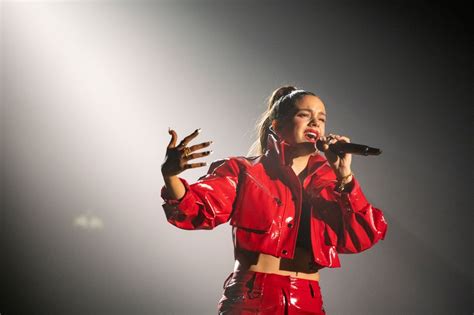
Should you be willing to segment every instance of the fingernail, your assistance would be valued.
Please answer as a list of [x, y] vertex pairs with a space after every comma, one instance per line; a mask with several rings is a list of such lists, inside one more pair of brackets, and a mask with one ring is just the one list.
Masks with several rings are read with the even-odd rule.
[[210, 141], [207, 143], [211, 144], [214, 142], [212, 141]]
[[212, 150], [210, 150], [209, 155], [212, 154], [213, 154], [214, 151]]
[[195, 131], [198, 133], [199, 133], [203, 130], [200, 128], [199, 128]]
[[168, 132], [171, 133], [171, 129], [172, 128], [168, 127]]

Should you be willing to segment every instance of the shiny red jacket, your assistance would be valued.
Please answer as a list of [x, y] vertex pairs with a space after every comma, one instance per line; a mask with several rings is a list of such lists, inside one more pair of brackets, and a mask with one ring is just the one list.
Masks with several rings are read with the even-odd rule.
[[311, 216], [310, 228], [314, 262], [324, 267], [340, 267], [338, 253], [356, 253], [366, 250], [385, 237], [387, 225], [381, 210], [374, 207], [368, 202], [354, 176], [351, 190], [340, 193], [336, 191], [336, 176], [325, 158], [319, 154], [312, 156], [308, 163], [308, 175], [302, 184], [290, 166], [284, 165], [284, 146], [270, 134], [266, 154], [256, 157], [233, 157], [213, 162], [207, 174], [199, 179], [196, 183], [190, 184], [184, 179], [180, 178], [187, 191], [181, 200], [171, 200], [164, 186], [161, 191], [161, 195], [165, 202], [163, 206], [168, 221], [179, 228], [188, 230], [201, 229], [212, 229], [216, 226], [230, 220], [233, 230], [234, 245], [238, 248], [290, 259], [294, 257], [298, 229], [301, 217], [303, 189], [310, 202]]

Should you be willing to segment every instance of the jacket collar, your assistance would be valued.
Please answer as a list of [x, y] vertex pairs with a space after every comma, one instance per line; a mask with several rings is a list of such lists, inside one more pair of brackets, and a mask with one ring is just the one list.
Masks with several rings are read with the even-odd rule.
[[[288, 167], [285, 162], [285, 151], [289, 146], [286, 142], [276, 138], [272, 133], [269, 133], [267, 139], [267, 147], [264, 156], [279, 166], [279, 168], [284, 168]], [[308, 161], [308, 175], [313, 173], [320, 167], [324, 165], [327, 161], [325, 157], [318, 153], [314, 153], [316, 154], [311, 155]]]

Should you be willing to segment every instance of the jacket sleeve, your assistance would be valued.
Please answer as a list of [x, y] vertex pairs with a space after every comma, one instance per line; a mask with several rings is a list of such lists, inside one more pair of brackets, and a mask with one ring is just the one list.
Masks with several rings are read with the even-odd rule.
[[200, 178], [196, 183], [190, 184], [183, 178], [179, 178], [185, 186], [186, 191], [184, 196], [179, 200], [171, 199], [164, 185], [161, 190], [161, 196], [164, 201], [163, 208], [168, 222], [179, 228], [187, 230], [204, 229], [212, 229], [218, 225], [228, 221], [232, 212], [238, 182], [239, 168], [235, 160], [231, 159], [222, 159], [212, 163], [209, 168], [208, 173]]
[[334, 182], [327, 186], [320, 192], [320, 196], [324, 201], [325, 207], [323, 213], [323, 218], [326, 224], [326, 229], [325, 234], [326, 238], [336, 238], [330, 236], [336, 234], [337, 238], [335, 245], [338, 253], [356, 253], [361, 252], [371, 247], [380, 240], [385, 238], [387, 228], [387, 224], [381, 210], [375, 207], [368, 202], [356, 178], [353, 175], [352, 189], [341, 193], [335, 190], [336, 185]]

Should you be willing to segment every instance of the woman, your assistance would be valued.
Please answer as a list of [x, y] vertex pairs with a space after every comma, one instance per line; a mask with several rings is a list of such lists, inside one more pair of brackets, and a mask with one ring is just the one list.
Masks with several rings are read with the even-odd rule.
[[[177, 175], [185, 169], [202, 166], [206, 163], [187, 163], [196, 158], [208, 156], [212, 151], [193, 153], [197, 150], [208, 147], [212, 142], [206, 142], [187, 147], [188, 143], [198, 135], [199, 129], [185, 138], [176, 147], [177, 139], [176, 131], [170, 130], [172, 136], [162, 168], [165, 184], [162, 190], [163, 205], [167, 219], [172, 224], [183, 229], [210, 229], [229, 220], [233, 230], [235, 264], [234, 269], [224, 283], [224, 293], [218, 305], [218, 314], [325, 314], [319, 284], [319, 269], [340, 267], [338, 253], [357, 253], [367, 249], [385, 236], [387, 225], [382, 212], [367, 201], [351, 169], [351, 154], [339, 156], [329, 151], [329, 145], [338, 141], [351, 142], [348, 137], [332, 134], [325, 136], [326, 111], [323, 102], [314, 93], [289, 86], [283, 86], [273, 92], [269, 100], [269, 108], [262, 118], [259, 135], [259, 155], [251, 157], [233, 157], [213, 162], [207, 174], [191, 185]], [[316, 140], [322, 140], [324, 156], [316, 149]]]

